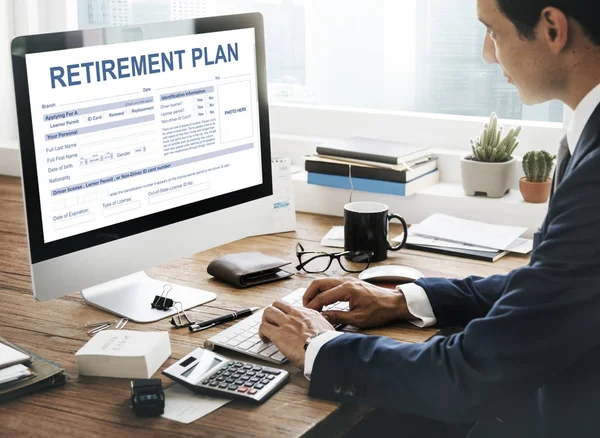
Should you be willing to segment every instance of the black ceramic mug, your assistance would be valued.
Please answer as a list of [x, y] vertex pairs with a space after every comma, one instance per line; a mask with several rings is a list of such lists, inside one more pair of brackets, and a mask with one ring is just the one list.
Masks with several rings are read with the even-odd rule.
[[[389, 214], [387, 205], [381, 203], [371, 202], [355, 202], [344, 205], [344, 249], [347, 251], [354, 251], [369, 250], [375, 252], [370, 262], [378, 262], [387, 259], [387, 251], [397, 251], [405, 246], [408, 233], [408, 228], [406, 222], [401, 216], [394, 214]], [[397, 219], [402, 223], [404, 232], [403, 237], [403, 241], [399, 244], [393, 247], [388, 241], [388, 236], [389, 222], [393, 219]]]

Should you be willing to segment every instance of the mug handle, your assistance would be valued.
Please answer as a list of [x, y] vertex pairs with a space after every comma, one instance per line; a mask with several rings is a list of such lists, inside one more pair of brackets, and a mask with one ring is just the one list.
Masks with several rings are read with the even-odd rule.
[[397, 251], [404, 247], [406, 244], [407, 239], [408, 235], [408, 228], [406, 222], [401, 216], [394, 214], [389, 214], [388, 217], [388, 221], [389, 223], [392, 219], [396, 219], [398, 220], [402, 223], [404, 232], [403, 233], [403, 239], [401, 243], [395, 246], [392, 246], [388, 241], [388, 250], [395, 251]]

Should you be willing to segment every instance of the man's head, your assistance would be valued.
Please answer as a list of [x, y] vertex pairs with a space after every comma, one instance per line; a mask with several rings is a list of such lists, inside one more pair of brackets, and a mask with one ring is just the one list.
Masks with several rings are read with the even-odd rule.
[[488, 29], [484, 45], [483, 54], [485, 62], [499, 64], [508, 80], [518, 88], [522, 100], [527, 104], [535, 104], [554, 99], [567, 100], [565, 94], [569, 93], [574, 72], [584, 59], [586, 63], [591, 59], [600, 62], [600, 1], [596, 0], [478, 0], [478, 16]]

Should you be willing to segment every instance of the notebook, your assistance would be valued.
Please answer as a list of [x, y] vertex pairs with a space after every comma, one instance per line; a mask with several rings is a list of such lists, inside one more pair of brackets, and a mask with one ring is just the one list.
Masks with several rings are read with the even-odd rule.
[[14, 365], [21, 364], [30, 361], [30, 356], [26, 354], [7, 345], [0, 343], [0, 369], [8, 368]]
[[58, 365], [48, 360], [14, 345], [0, 337], [0, 345], [5, 345], [17, 350], [31, 357], [31, 364], [27, 365], [33, 374], [28, 378], [0, 385], [0, 404], [23, 395], [33, 393], [48, 388], [59, 386], [65, 383], [66, 377], [63, 369]]

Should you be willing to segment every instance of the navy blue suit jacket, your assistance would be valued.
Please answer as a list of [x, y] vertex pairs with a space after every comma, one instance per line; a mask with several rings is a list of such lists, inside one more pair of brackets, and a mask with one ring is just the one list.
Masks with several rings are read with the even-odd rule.
[[439, 326], [465, 326], [464, 332], [448, 337], [436, 337], [426, 343], [408, 344], [381, 337], [345, 334], [324, 345], [317, 356], [311, 376], [310, 395], [340, 401], [356, 402], [446, 421], [499, 425], [513, 436], [600, 436], [600, 378], [600, 106], [588, 123], [565, 172], [565, 176], [551, 199], [547, 216], [535, 240], [536, 244], [529, 264], [506, 275], [497, 275], [487, 278], [471, 277], [461, 280], [430, 278], [416, 281], [427, 293]]

